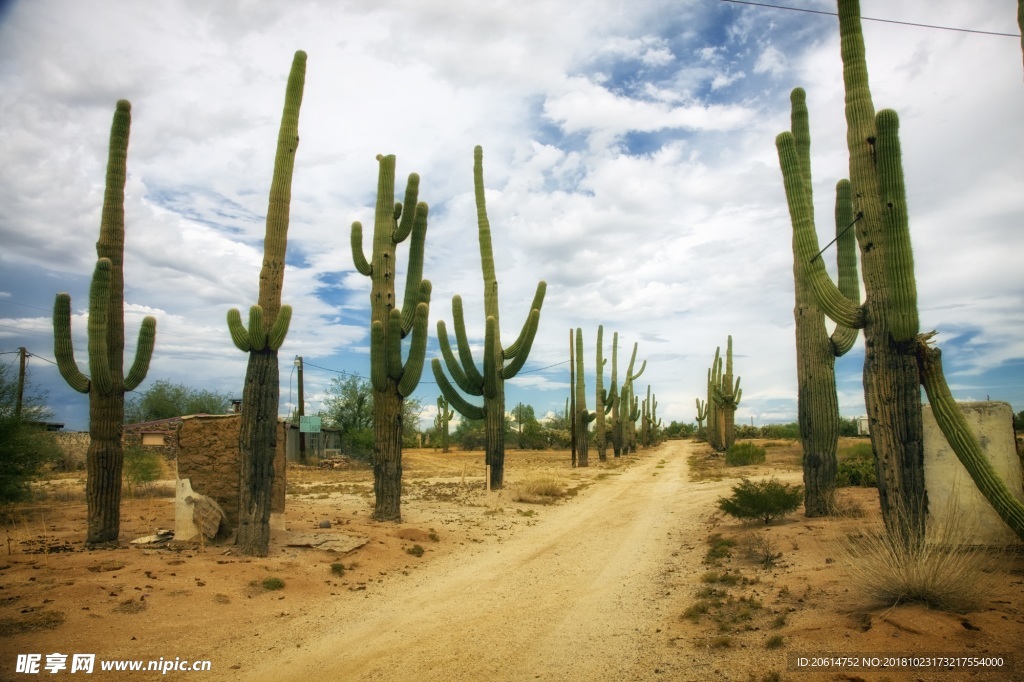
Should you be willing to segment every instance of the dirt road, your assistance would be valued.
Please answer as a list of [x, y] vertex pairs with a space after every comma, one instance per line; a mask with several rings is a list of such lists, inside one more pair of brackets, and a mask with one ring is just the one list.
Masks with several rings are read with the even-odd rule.
[[[371, 600], [350, 600], [288, 627], [294, 633], [305, 631], [303, 641], [293, 651], [263, 661], [239, 679], [438, 680], [537, 680], [662, 679], [652, 643], [664, 616], [658, 604], [668, 563], [679, 567], [681, 557], [669, 558], [681, 545], [700, 543], [696, 509], [705, 509], [727, 484], [687, 484], [686, 459], [690, 444], [678, 442], [665, 446], [656, 457], [607, 478], [578, 498], [544, 512], [537, 524], [496, 545], [453, 553], [414, 575], [389, 581], [388, 592]], [[692, 529], [694, 541], [686, 544], [685, 535]], [[701, 555], [694, 551], [693, 564], [698, 567]]]

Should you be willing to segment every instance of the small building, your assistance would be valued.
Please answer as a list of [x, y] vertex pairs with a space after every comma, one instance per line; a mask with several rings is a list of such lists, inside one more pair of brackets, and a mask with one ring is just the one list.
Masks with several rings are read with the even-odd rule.
[[867, 415], [863, 416], [856, 417], [857, 427], [857, 434], [860, 436], [866, 436], [870, 435], [869, 424], [869, 419]]

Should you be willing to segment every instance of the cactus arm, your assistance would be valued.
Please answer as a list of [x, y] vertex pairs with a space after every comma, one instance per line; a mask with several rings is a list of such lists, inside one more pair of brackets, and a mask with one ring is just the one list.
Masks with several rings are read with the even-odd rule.
[[837, 324], [858, 329], [864, 326], [864, 311], [860, 306], [846, 298], [839, 289], [830, 279], [818, 254], [818, 242], [813, 226], [813, 214], [810, 206], [806, 204], [806, 190], [799, 162], [794, 135], [787, 131], [777, 136], [776, 143], [794, 235], [794, 241], [804, 274], [810, 284], [819, 307]]
[[[473, 359], [466, 331], [462, 301], [461, 296], [455, 295], [452, 300], [453, 320], [455, 327], [459, 356], [464, 374], [470, 385], [482, 386], [484, 380], [477, 368]], [[479, 388], [475, 388], [475, 395], [480, 395]]]
[[953, 399], [944, 376], [941, 361], [941, 350], [927, 345], [927, 336], [923, 335], [918, 338], [917, 356], [924, 388], [931, 404], [936, 421], [953, 450], [979, 489], [1000, 517], [1018, 537], [1024, 540], [1024, 503], [1014, 497], [992, 466]]
[[439, 388], [445, 398], [449, 403], [452, 408], [468, 419], [480, 420], [485, 418], [485, 413], [483, 408], [472, 404], [466, 401], [455, 389], [448, 380], [441, 367], [440, 361], [434, 357], [431, 362], [432, 371]]
[[[534, 327], [533, 333], [529, 332], [529, 318], [524, 325], [517, 340], [504, 350], [504, 359], [514, 359], [521, 354], [525, 357], [529, 352], [536, 329]], [[546, 290], [546, 281], [539, 281], [535, 295], [530, 307], [531, 315], [534, 310], [538, 311], [538, 318], [543, 302]], [[515, 374], [505, 377], [509, 378]]]
[[876, 153], [879, 183], [888, 239], [888, 269], [892, 285], [891, 296], [891, 308], [888, 318], [892, 335], [898, 341], [907, 341], [915, 337], [919, 330], [916, 290], [909, 230], [899, 131], [899, 121], [897, 113], [890, 109], [884, 109], [876, 114], [876, 128], [877, 132]]
[[[385, 391], [387, 387], [388, 365], [388, 353], [380, 352], [375, 353], [371, 352], [371, 383], [374, 389], [378, 391]], [[378, 320], [372, 320], [370, 332], [371, 340], [371, 348], [382, 348], [385, 342], [385, 327], [384, 323]]]
[[251, 348], [255, 350], [261, 350], [266, 347], [267, 339], [267, 334], [264, 325], [264, 309], [259, 305], [250, 306], [249, 317], [249, 332]]
[[81, 393], [88, 393], [91, 385], [90, 379], [80, 371], [75, 363], [71, 332], [70, 297], [67, 293], [60, 293], [56, 296], [53, 315], [54, 337], [54, 355], [61, 375], [74, 390]]
[[503, 379], [510, 379], [516, 376], [524, 365], [527, 358], [539, 325], [540, 310], [534, 307], [531, 312], [524, 327], [525, 339], [523, 343], [519, 348], [519, 352], [514, 355], [509, 364], [503, 367], [501, 374]]
[[237, 308], [231, 308], [227, 314], [227, 324], [233, 342], [240, 351], [249, 352], [252, 348], [249, 337], [249, 332], [245, 327], [241, 319], [241, 314]]
[[[430, 289], [429, 281], [422, 278], [423, 268], [425, 236], [426, 237], [429, 207], [426, 203], [421, 202], [415, 205], [415, 223], [412, 229], [404, 299], [402, 310], [402, 317], [401, 334], [403, 338], [407, 335], [413, 327], [415, 318], [418, 313], [418, 303], [425, 299], [429, 301]], [[413, 177], [419, 178], [416, 174], [410, 174], [409, 185], [413, 185]], [[427, 286], [425, 292], [423, 286], [424, 281]], [[407, 185], [407, 195], [411, 191]]]
[[277, 318], [269, 333], [267, 340], [268, 348], [272, 350], [276, 351], [282, 346], [288, 331], [292, 314], [292, 307], [289, 305], [282, 305]]
[[[850, 181], [842, 178], [836, 186], [835, 222], [837, 234], [837, 248], [838, 286], [843, 295], [852, 302], [860, 303], [860, 291], [857, 265], [855, 232], [849, 228], [853, 221]], [[858, 335], [858, 329], [837, 325], [830, 338], [834, 356], [840, 357], [846, 354], [853, 346]]]
[[482, 162], [483, 151], [481, 146], [477, 145], [474, 149], [474, 193], [477, 211], [478, 225], [478, 236], [484, 285], [485, 307], [485, 316], [499, 319], [498, 308], [498, 294], [489, 221], [486, 210], [486, 204]]
[[387, 335], [384, 341], [387, 373], [390, 378], [397, 380], [402, 376], [402, 356], [401, 337], [402, 313], [398, 308], [390, 310], [387, 322]]
[[396, 228], [392, 235], [392, 240], [396, 245], [404, 241], [414, 229], [416, 223], [419, 218], [419, 212], [423, 204], [418, 203], [418, 193], [420, 178], [418, 174], [412, 172], [408, 177], [404, 205], [406, 207], [412, 207], [412, 209], [403, 211], [403, 204], [395, 203], [394, 219], [397, 223]]
[[89, 368], [93, 386], [100, 395], [109, 395], [114, 387], [108, 351], [108, 327], [112, 264], [108, 258], [101, 258], [97, 261], [90, 290], [90, 308], [88, 326]]
[[420, 301], [416, 306], [409, 355], [398, 384], [398, 389], [400, 396], [407, 397], [414, 391], [420, 380], [425, 362], [428, 332], [429, 303]]
[[482, 377], [480, 383], [476, 384], [469, 381], [464, 372], [459, 362], [455, 357], [451, 347], [445, 324], [443, 320], [437, 321], [437, 333], [439, 345], [447, 367], [457, 385], [463, 390], [472, 395], [481, 395]]
[[372, 276], [372, 266], [366, 259], [363, 251], [362, 242], [362, 225], [358, 220], [352, 224], [350, 241], [354, 265], [359, 273], [365, 276]]
[[135, 359], [124, 381], [124, 387], [126, 391], [132, 391], [140, 385], [147, 374], [155, 344], [156, 320], [153, 316], [146, 316], [142, 322], [139, 332]]

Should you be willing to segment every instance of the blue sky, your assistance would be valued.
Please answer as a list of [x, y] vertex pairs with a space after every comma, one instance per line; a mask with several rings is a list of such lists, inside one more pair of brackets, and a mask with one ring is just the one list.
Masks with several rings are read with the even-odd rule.
[[[451, 320], [451, 297], [462, 295], [472, 344], [483, 342], [482, 287], [472, 193], [472, 149], [482, 145], [506, 344], [518, 334], [538, 280], [549, 283], [537, 340], [523, 373], [507, 384], [507, 404], [530, 403], [539, 414], [562, 410], [568, 390], [567, 330], [582, 326], [590, 388], [597, 327], [604, 324], [606, 357], [616, 330], [625, 356], [635, 341], [648, 365], [637, 392], [651, 385], [663, 419], [691, 422], [716, 348], [731, 334], [745, 394], [736, 418], [757, 424], [796, 420], [796, 392], [790, 228], [774, 144], [774, 135], [788, 128], [790, 90], [799, 85], [809, 92], [817, 221], [823, 245], [831, 236], [831, 187], [847, 170], [836, 18], [711, 0], [548, 2], [163, 2], [21, 0], [0, 14], [0, 353], [29, 348], [31, 379], [69, 429], [86, 429], [87, 400], [64, 385], [53, 365], [50, 313], [56, 292], [71, 293], [77, 358], [85, 366], [85, 305], [95, 254], [109, 127], [116, 99], [133, 102], [127, 195], [126, 312], [129, 349], [143, 315], [158, 317], [157, 347], [146, 384], [159, 378], [234, 394], [240, 392], [246, 362], [226, 332], [225, 312], [255, 303], [274, 147], [288, 68], [296, 48], [309, 54], [295, 173], [284, 297], [296, 314], [282, 352], [282, 415], [296, 398], [291, 359], [305, 357], [306, 413], [317, 411], [333, 376], [368, 373], [368, 280], [354, 271], [349, 248], [350, 223], [372, 221], [378, 152], [397, 154], [399, 175], [421, 174], [421, 199], [431, 204], [424, 273], [433, 283], [431, 322]], [[865, 22], [868, 62], [876, 106], [900, 111], [922, 329], [937, 329], [952, 390], [957, 399], [1000, 399], [1024, 410], [1024, 286], [1018, 262], [1024, 246], [1022, 47], [1016, 38]], [[1015, 9], [1003, 1], [862, 1], [864, 16], [1016, 34]], [[837, 363], [841, 411], [849, 417], [863, 413], [862, 344]], [[428, 368], [417, 392], [429, 420], [438, 391]], [[832, 12], [833, 2], [794, 0], [793, 6]], [[432, 332], [427, 358], [440, 355]]]

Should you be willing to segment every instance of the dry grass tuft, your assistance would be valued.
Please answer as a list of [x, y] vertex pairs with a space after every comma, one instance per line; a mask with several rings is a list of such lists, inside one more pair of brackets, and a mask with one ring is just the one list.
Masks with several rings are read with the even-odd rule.
[[6, 618], [0, 619], [0, 637], [7, 637], [34, 631], [52, 629], [56, 628], [65, 622], [65, 613], [51, 610], [49, 611], [37, 611], [28, 613], [19, 618]]
[[937, 610], [964, 613], [977, 610], [996, 579], [994, 572], [1003, 551], [973, 544], [971, 531], [962, 514], [949, 514], [945, 523], [929, 522], [925, 539], [920, 542], [904, 542], [886, 531], [880, 520], [876, 521], [868, 531], [839, 542], [838, 559], [848, 572], [853, 582], [866, 596], [885, 604], [920, 603]]
[[561, 481], [552, 477], [542, 477], [528, 480], [520, 484], [514, 492], [513, 499], [519, 502], [542, 504], [549, 504], [553, 503], [567, 494]]

